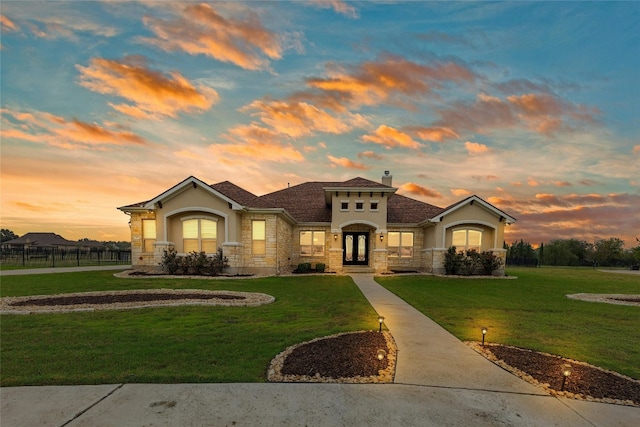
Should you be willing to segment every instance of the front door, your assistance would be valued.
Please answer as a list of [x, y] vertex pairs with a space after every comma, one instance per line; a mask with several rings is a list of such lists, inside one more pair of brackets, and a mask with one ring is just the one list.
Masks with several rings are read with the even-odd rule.
[[368, 248], [369, 232], [345, 232], [343, 235], [343, 265], [368, 265]]

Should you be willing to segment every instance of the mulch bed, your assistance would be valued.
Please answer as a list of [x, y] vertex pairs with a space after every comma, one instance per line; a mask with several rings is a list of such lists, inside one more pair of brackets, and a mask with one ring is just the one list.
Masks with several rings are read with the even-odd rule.
[[[640, 407], [640, 381], [592, 365], [558, 356], [510, 346], [495, 344], [487, 345], [483, 347], [477, 343], [471, 343], [476, 350], [513, 373], [528, 381], [541, 386], [554, 394], [589, 400], [594, 400]], [[562, 386], [563, 378], [562, 373], [565, 363], [571, 366], [571, 374], [566, 379], [563, 391]]]
[[376, 356], [379, 349], [388, 350], [386, 341], [383, 335], [377, 332], [362, 332], [342, 335], [309, 343], [298, 347], [292, 351], [284, 361], [281, 372], [286, 375], [301, 375], [314, 376], [318, 374], [323, 377], [338, 378], [344, 377], [367, 376], [377, 375], [379, 370], [387, 368], [387, 358], [379, 361]]

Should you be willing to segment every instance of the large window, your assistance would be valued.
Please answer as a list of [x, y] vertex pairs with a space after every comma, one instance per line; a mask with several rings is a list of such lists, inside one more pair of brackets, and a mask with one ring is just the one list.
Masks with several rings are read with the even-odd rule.
[[300, 252], [301, 256], [325, 256], [325, 231], [300, 231]]
[[143, 244], [143, 252], [148, 253], [154, 253], [154, 246], [153, 246], [156, 241], [156, 224], [155, 220], [149, 219], [143, 219], [142, 222]]
[[389, 232], [388, 235], [387, 250], [388, 248], [388, 255], [394, 257], [413, 257], [413, 239], [414, 237], [413, 232]]
[[213, 220], [200, 218], [184, 219], [182, 223], [183, 231], [183, 251], [187, 253], [195, 251], [198, 252], [215, 253], [217, 250], [217, 222]]
[[462, 250], [466, 251], [473, 250], [480, 252], [482, 239], [482, 231], [474, 229], [458, 229], [453, 231], [452, 244], [458, 251]]
[[266, 255], [266, 221], [262, 220], [252, 220], [252, 255]]

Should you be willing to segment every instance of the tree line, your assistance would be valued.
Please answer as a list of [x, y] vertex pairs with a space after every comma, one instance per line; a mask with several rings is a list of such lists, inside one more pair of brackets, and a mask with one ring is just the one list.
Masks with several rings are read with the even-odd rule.
[[562, 266], [588, 266], [619, 267], [636, 266], [640, 264], [640, 240], [636, 247], [625, 250], [624, 241], [618, 238], [599, 239], [592, 243], [577, 239], [554, 239], [535, 248], [528, 242], [521, 240], [508, 245], [505, 241], [504, 247], [507, 251], [507, 260], [515, 264], [517, 260], [537, 260], [539, 265]]

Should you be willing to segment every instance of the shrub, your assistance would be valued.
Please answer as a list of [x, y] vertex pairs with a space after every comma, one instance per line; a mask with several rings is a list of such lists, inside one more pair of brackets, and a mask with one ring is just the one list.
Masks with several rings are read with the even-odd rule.
[[446, 275], [454, 275], [459, 274], [462, 264], [464, 256], [462, 252], [457, 252], [455, 246], [451, 246], [445, 254], [444, 265]]
[[500, 269], [503, 264], [501, 258], [495, 255], [491, 252], [487, 252], [480, 253], [480, 260], [483, 274], [487, 275], [491, 275], [494, 271]]
[[297, 269], [294, 271], [297, 273], [305, 274], [310, 272], [311, 270], [311, 264], [309, 263], [299, 263]]
[[319, 273], [324, 273], [326, 266], [324, 263], [316, 263], [316, 271]]
[[222, 249], [218, 248], [217, 254], [208, 257], [205, 252], [199, 252], [195, 251], [190, 253], [183, 257], [177, 255], [177, 252], [173, 249], [165, 250], [162, 257], [161, 265], [164, 271], [170, 274], [183, 275], [209, 275], [213, 276], [221, 274], [224, 268], [228, 267], [228, 258], [223, 256]]
[[463, 275], [467, 276], [479, 274], [491, 275], [496, 270], [502, 267], [502, 259], [490, 252], [485, 252], [479, 253], [474, 250], [467, 251], [466, 255], [461, 251], [456, 251], [456, 246], [451, 246], [445, 254], [444, 265], [446, 275]]

